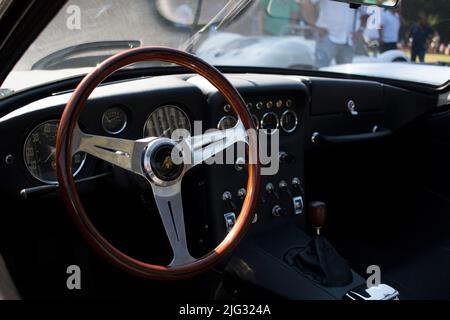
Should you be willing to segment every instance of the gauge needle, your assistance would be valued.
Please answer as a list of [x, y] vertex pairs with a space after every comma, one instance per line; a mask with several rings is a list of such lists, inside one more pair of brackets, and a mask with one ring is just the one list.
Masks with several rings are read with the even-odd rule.
[[56, 148], [50, 147], [51, 151], [49, 155], [45, 160], [44, 163], [47, 163], [52, 157], [52, 155], [53, 157], [56, 151]]
[[114, 116], [110, 118], [107, 118], [107, 121], [110, 123], [117, 120], [120, 120], [120, 117], [118, 116]]
[[171, 130], [171, 128], [169, 128], [165, 130], [160, 136], [161, 137], [166, 136]]

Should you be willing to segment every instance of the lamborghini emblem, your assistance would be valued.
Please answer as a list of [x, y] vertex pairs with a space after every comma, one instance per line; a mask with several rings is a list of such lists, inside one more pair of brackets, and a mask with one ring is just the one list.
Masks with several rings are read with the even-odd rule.
[[166, 170], [171, 170], [173, 166], [173, 164], [170, 154], [168, 157], [167, 155], [163, 163], [163, 168]]

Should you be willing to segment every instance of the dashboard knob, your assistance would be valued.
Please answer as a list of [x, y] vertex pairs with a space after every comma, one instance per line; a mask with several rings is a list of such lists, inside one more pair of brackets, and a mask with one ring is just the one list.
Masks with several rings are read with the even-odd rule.
[[309, 204], [308, 217], [311, 225], [315, 230], [316, 228], [317, 235], [319, 236], [321, 232], [320, 232], [325, 223], [327, 215], [327, 208], [326, 203], [318, 201], [314, 201], [316, 202], [312, 202]]
[[235, 163], [235, 167], [236, 171], [240, 171], [244, 170], [246, 166], [245, 159], [243, 158], [240, 158], [236, 159]]
[[281, 163], [285, 163], [289, 164], [294, 162], [295, 161], [295, 157], [285, 152], [281, 151], [279, 155], [279, 158]]
[[272, 215], [276, 217], [280, 217], [280, 216], [284, 215], [284, 211], [283, 208], [278, 205], [275, 205], [272, 210]]

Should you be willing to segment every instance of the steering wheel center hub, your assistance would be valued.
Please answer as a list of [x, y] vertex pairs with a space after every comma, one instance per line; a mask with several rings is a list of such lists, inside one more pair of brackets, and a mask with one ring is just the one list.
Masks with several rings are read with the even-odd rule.
[[178, 181], [181, 177], [184, 171], [184, 164], [182, 161], [182, 156], [181, 151], [177, 152], [177, 146], [175, 142], [169, 139], [162, 138], [164, 139], [157, 139], [149, 144], [144, 155], [144, 170], [148, 177], [154, 182], [158, 184], [165, 184]]

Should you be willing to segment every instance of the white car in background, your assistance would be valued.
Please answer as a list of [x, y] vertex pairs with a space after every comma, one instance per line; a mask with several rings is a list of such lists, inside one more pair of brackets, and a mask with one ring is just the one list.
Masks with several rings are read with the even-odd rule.
[[[292, 69], [315, 69], [315, 52], [316, 40], [300, 35], [268, 36], [245, 36], [237, 34], [217, 32], [210, 35], [198, 48], [195, 53], [201, 58], [214, 65], [223, 66], [232, 65], [236, 66], [236, 61], [239, 61], [241, 65], [259, 67], [287, 68]], [[392, 50], [373, 55], [356, 55], [352, 63], [407, 62], [409, 58], [400, 50]]]

